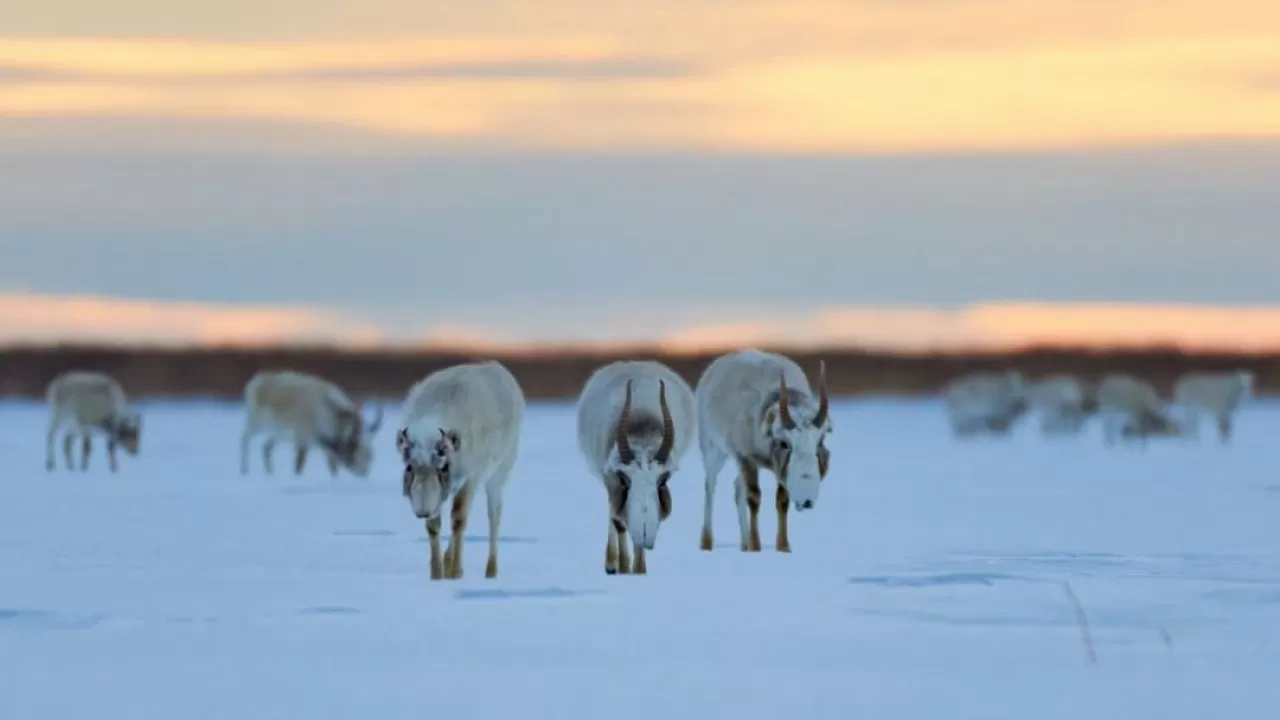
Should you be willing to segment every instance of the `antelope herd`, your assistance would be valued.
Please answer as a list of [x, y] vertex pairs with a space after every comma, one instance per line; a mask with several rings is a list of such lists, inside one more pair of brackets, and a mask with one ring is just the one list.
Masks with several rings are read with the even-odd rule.
[[[671, 480], [696, 437], [705, 475], [704, 518], [699, 548], [713, 550], [712, 511], [718, 474], [731, 459], [737, 466], [735, 490], [741, 552], [761, 552], [758, 518], [761, 503], [760, 470], [768, 470], [776, 478], [777, 552], [790, 552], [787, 516], [815, 508], [832, 458], [825, 441], [832, 430], [825, 365], [820, 362], [814, 386], [796, 361], [779, 354], [750, 349], [723, 354], [708, 365], [693, 389], [668, 366], [653, 360], [619, 361], [597, 369], [586, 382], [576, 404], [577, 443], [589, 471], [602, 485], [607, 513], [606, 574], [647, 574], [646, 553], [655, 549], [660, 525], [672, 512]], [[455, 365], [429, 374], [407, 390], [394, 443], [403, 467], [401, 492], [415, 515], [424, 522], [430, 546], [430, 578], [462, 578], [464, 535], [475, 494], [483, 488], [487, 505], [489, 544], [485, 578], [498, 576], [498, 541], [505, 490], [515, 466], [526, 407], [525, 395], [513, 374], [497, 360]], [[1112, 373], [1095, 382], [1062, 373], [1029, 382], [1017, 371], [974, 373], [954, 380], [943, 394], [955, 437], [1008, 433], [1022, 416], [1038, 410], [1044, 434], [1079, 433], [1091, 416], [1102, 415], [1106, 443], [1162, 436], [1199, 438], [1199, 421], [1211, 415], [1223, 444], [1231, 438], [1233, 413], [1254, 390], [1253, 372], [1191, 372], [1178, 378], [1167, 403], [1148, 380]], [[277, 440], [291, 440], [295, 450], [294, 472], [300, 474], [312, 445], [324, 452], [331, 475], [341, 467], [360, 477], [368, 476], [383, 415], [380, 404], [372, 420], [337, 384], [313, 375], [292, 371], [260, 371], [244, 387], [246, 415], [240, 441], [240, 471], [249, 473], [249, 441], [264, 434], [263, 469], [272, 474], [271, 454]], [[138, 455], [142, 420], [118, 381], [103, 372], [73, 371], [57, 375], [48, 386], [47, 470], [55, 470], [55, 440], [61, 428], [66, 468], [74, 469], [74, 439], [81, 439], [80, 471], [87, 469], [93, 433], [105, 434], [111, 472], [117, 472], [116, 447]], [[447, 505], [451, 535], [443, 554], [439, 545]]]
[[1105, 442], [1112, 446], [1117, 440], [1145, 442], [1152, 437], [1199, 439], [1201, 422], [1207, 414], [1215, 419], [1221, 444], [1231, 442], [1233, 416], [1243, 400], [1254, 394], [1255, 373], [1239, 370], [1230, 372], [1188, 372], [1175, 380], [1170, 399], [1162, 399], [1152, 382], [1124, 373], [1108, 373], [1095, 383], [1067, 374], [1052, 375], [1029, 384], [1019, 372], [975, 373], [958, 378], [948, 386], [945, 396], [953, 434], [960, 439], [982, 433], [1006, 435], [1020, 418], [1037, 409], [1041, 417], [1041, 432], [1047, 435], [1079, 434], [1090, 417], [1100, 415]]

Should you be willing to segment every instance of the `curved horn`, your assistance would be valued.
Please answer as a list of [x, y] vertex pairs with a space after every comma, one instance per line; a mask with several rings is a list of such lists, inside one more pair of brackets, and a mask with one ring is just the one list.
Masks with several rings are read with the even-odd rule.
[[819, 409], [813, 421], [814, 426], [821, 427], [825, 424], [828, 416], [829, 405], [826, 380], [825, 367], [825, 361], [820, 361], [819, 378]]
[[663, 464], [667, 463], [673, 448], [675, 438], [673, 421], [666, 398], [664, 381], [660, 380], [660, 393], [659, 397], [663, 423], [663, 435], [661, 444], [655, 455], [655, 460], [659, 463]]
[[781, 373], [780, 378], [779, 411], [780, 418], [784, 428], [789, 430], [794, 429], [796, 425], [790, 413], [789, 408], [788, 395], [789, 393], [785, 378], [785, 373]]
[[627, 429], [632, 403], [632, 381], [628, 379], [624, 404], [616, 428], [616, 443], [621, 461], [625, 464], [631, 463], [635, 457], [628, 440]]

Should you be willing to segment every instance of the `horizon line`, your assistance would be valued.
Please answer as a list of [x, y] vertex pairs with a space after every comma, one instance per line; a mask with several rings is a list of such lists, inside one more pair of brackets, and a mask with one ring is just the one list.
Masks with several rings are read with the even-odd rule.
[[1280, 359], [1280, 344], [1251, 348], [1152, 340], [1126, 343], [1029, 341], [1024, 343], [951, 345], [930, 347], [910, 346], [890, 347], [861, 342], [772, 342], [737, 344], [728, 343], [695, 347], [667, 346], [661, 340], [639, 341], [520, 341], [468, 342], [403, 340], [355, 341], [298, 339], [226, 341], [67, 338], [48, 341], [30, 340], [0, 341], [0, 354], [62, 352], [156, 353], [173, 354], [198, 353], [323, 353], [353, 356], [404, 355], [422, 357], [464, 356], [521, 359], [581, 358], [644, 355], [677, 358], [698, 358], [754, 349], [786, 355], [815, 356], [823, 355], [907, 359], [953, 358], [958, 359], [1020, 357], [1042, 355], [1137, 356], [1168, 355], [1191, 357]]
[[694, 355], [745, 347], [778, 347], [906, 355], [1009, 353], [1037, 347], [1099, 348], [1176, 348], [1181, 352], [1270, 353], [1280, 351], [1280, 304], [1241, 306], [1186, 303], [1003, 301], [958, 306], [819, 304], [775, 313], [746, 307], [720, 316], [688, 314], [678, 323], [655, 325], [622, 306], [590, 320], [577, 316], [555, 327], [539, 327], [511, 311], [489, 311], [494, 320], [473, 308], [464, 320], [412, 326], [370, 310], [356, 312], [332, 307], [303, 305], [209, 303], [128, 298], [105, 295], [60, 295], [0, 290], [0, 348], [69, 346], [182, 348], [257, 348], [322, 346], [392, 352], [416, 351], [537, 355], [571, 353], [659, 352], [669, 356]]

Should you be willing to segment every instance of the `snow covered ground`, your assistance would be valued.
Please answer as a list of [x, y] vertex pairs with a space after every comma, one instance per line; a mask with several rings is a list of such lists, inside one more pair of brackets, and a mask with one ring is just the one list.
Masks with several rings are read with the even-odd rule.
[[[425, 533], [399, 494], [399, 468], [391, 451], [397, 414], [389, 412], [371, 479], [332, 478], [315, 452], [302, 478], [292, 476], [288, 445], [279, 446], [274, 477], [238, 473], [239, 406], [204, 403], [144, 405], [143, 453], [110, 476], [99, 443], [89, 473], [44, 472], [44, 408], [8, 403], [0, 414], [0, 716], [3, 720], [274, 718], [671, 719], [1048, 718], [1270, 718], [1280, 707], [1280, 454], [1280, 409], [1260, 403], [1241, 414], [1234, 446], [1153, 444], [1148, 451], [1104, 448], [1096, 424], [1085, 438], [1045, 441], [1027, 424], [1011, 440], [952, 441], [937, 402], [861, 401], [835, 404], [832, 471], [815, 512], [791, 516], [793, 554], [773, 553], [772, 477], [764, 476], [763, 554], [739, 553], [730, 470], [721, 476], [716, 511], [716, 552], [698, 551], [704, 482], [696, 449], [673, 481], [674, 514], [664, 525], [645, 578], [603, 574], [607, 504], [576, 451], [570, 404], [532, 406], [505, 511], [499, 580], [483, 579], [487, 527], [481, 502], [472, 514], [464, 580], [429, 582]], [[1097, 662], [1092, 664], [1065, 582], [1086, 612]]]

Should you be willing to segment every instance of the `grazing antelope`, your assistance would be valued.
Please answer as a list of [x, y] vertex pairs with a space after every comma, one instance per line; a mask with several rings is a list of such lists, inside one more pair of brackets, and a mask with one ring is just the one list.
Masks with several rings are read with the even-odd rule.
[[372, 422], [366, 424], [360, 408], [334, 383], [311, 374], [286, 371], [258, 371], [245, 385], [246, 418], [240, 441], [240, 463], [242, 475], [249, 472], [249, 444], [252, 438], [264, 433], [268, 435], [262, 447], [264, 469], [269, 474], [273, 474], [272, 455], [276, 441], [281, 438], [291, 438], [295, 446], [295, 474], [302, 473], [310, 445], [317, 445], [324, 451], [331, 474], [336, 475], [340, 465], [361, 478], [368, 475], [372, 461], [372, 439], [381, 427], [384, 412], [380, 404]]
[[1103, 417], [1105, 441], [1109, 445], [1113, 445], [1117, 437], [1126, 440], [1140, 439], [1144, 447], [1148, 437], [1180, 437], [1185, 435], [1185, 430], [1168, 414], [1155, 389], [1149, 382], [1124, 374], [1112, 374], [1104, 377], [1098, 386], [1097, 393], [1098, 408]]
[[[464, 535], [476, 489], [484, 488], [488, 508], [489, 550], [485, 578], [498, 577], [498, 542], [505, 489], [516, 461], [526, 402], [517, 380], [504, 365], [494, 361], [455, 365], [427, 375], [410, 389], [403, 406], [403, 423], [396, 436], [396, 446], [404, 465], [402, 493], [418, 518], [424, 520], [430, 545], [430, 575], [432, 580], [463, 578]], [[440, 543], [444, 505], [451, 500], [451, 536], [442, 561]]]
[[798, 512], [813, 508], [818, 498], [821, 482], [827, 474], [830, 456], [824, 440], [833, 429], [826, 386], [825, 363], [819, 365], [818, 393], [814, 393], [804, 372], [791, 358], [750, 348], [720, 356], [706, 368], [697, 385], [698, 437], [705, 473], [704, 520], [700, 548], [709, 552], [713, 547], [712, 514], [717, 475], [731, 457], [739, 469], [735, 489], [742, 551], [760, 552], [758, 517], [761, 500], [759, 469], [772, 471], [777, 481], [775, 504], [778, 518], [776, 551], [790, 552], [787, 524], [789, 507], [793, 504]]
[[[586, 382], [577, 404], [577, 433], [579, 446], [590, 471], [602, 482], [608, 496], [609, 522], [605, 562], [606, 574], [647, 574], [646, 552], [655, 548], [659, 527], [673, 509], [668, 483], [692, 441], [694, 431], [695, 399], [689, 385], [671, 369], [656, 361], [618, 361], [597, 369]], [[627, 548], [628, 533], [634, 547], [634, 566]]]
[[55, 469], [55, 437], [60, 428], [70, 425], [71, 429], [64, 437], [64, 456], [67, 469], [73, 470], [73, 443], [76, 436], [82, 439], [81, 471], [87, 470], [91, 447], [91, 436], [96, 430], [106, 435], [110, 472], [117, 472], [116, 448], [121, 445], [129, 455], [136, 456], [139, 450], [141, 417], [139, 412], [131, 406], [120, 383], [105, 373], [90, 371], [68, 371], [57, 376], [47, 385], [46, 398], [50, 410], [46, 447], [46, 467], [49, 472]]
[[1041, 414], [1041, 430], [1043, 434], [1079, 433], [1085, 422], [1097, 409], [1096, 397], [1090, 388], [1078, 377], [1068, 374], [1059, 374], [1047, 377], [1033, 384], [1027, 394], [1030, 407], [1039, 409]]
[[1252, 396], [1254, 390], [1255, 376], [1253, 372], [1240, 370], [1228, 373], [1192, 372], [1184, 374], [1176, 380], [1174, 387], [1174, 403], [1183, 408], [1188, 429], [1194, 437], [1199, 438], [1199, 428], [1202, 416], [1207, 414], [1213, 416], [1217, 422], [1220, 442], [1226, 444], [1230, 439], [1232, 431], [1232, 415], [1243, 400]]
[[985, 431], [989, 433], [1004, 435], [1010, 432], [1015, 421], [1023, 415], [1028, 407], [1025, 382], [1021, 374], [1015, 370], [1000, 373], [980, 372], [963, 376], [950, 383], [945, 394], [948, 412], [953, 432], [956, 437], [967, 437]]

